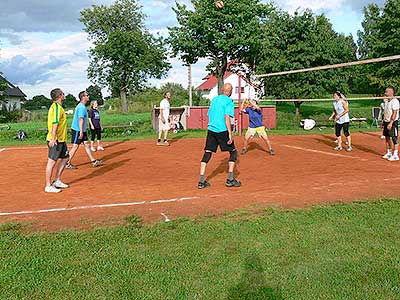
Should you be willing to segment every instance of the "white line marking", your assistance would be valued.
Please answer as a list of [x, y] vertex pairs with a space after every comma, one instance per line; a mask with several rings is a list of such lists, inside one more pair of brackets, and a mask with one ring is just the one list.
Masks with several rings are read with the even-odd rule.
[[5, 151], [7, 149], [5, 148], [1, 148], [0, 151], [1, 152]]
[[363, 159], [359, 157], [351, 156], [344, 155], [336, 153], [331, 153], [317, 150], [304, 148], [302, 147], [287, 145], [282, 145], [282, 146], [293, 149], [305, 151], [322, 154], [339, 157], [353, 159], [357, 159], [363, 161], [368, 161], [368, 159]]
[[135, 202], [117, 203], [103, 204], [95, 205], [81, 206], [66, 208], [40, 209], [42, 210], [19, 211], [13, 212], [0, 212], [0, 216], [8, 216], [21, 215], [38, 214], [43, 213], [60, 212], [80, 210], [100, 208], [119, 207], [126, 206], [130, 206], [150, 204], [166, 203], [173, 202], [185, 201], [197, 199], [200, 197], [183, 197], [181, 198], [177, 198], [162, 200], [149, 201], [149, 202], [145, 201]]

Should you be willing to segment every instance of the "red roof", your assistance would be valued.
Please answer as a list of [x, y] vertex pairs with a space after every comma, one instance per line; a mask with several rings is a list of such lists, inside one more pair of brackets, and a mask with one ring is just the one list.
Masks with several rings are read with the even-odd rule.
[[[218, 82], [218, 78], [213, 75], [210, 74], [203, 78], [203, 80], [207, 80], [195, 89], [197, 90], [210, 90], [216, 86], [217, 86]], [[233, 72], [226, 71], [224, 75], [224, 79], [225, 79], [231, 75], [232, 73]]]

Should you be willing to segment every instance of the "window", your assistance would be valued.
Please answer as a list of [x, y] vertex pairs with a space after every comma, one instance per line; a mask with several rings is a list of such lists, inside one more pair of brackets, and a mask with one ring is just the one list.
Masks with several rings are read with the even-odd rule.
[[[244, 94], [245, 92], [245, 88], [243, 87], [241, 87], [241, 94]], [[235, 93], [238, 94], [239, 88], [237, 87], [235, 87]]]

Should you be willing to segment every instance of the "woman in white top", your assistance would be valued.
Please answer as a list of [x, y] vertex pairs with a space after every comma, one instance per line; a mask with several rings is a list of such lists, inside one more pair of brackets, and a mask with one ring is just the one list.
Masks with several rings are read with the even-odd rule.
[[346, 138], [347, 144], [348, 146], [346, 150], [348, 152], [352, 151], [351, 140], [349, 129], [349, 124], [350, 120], [349, 115], [349, 110], [348, 103], [344, 95], [340, 91], [334, 92], [334, 100], [333, 104], [334, 108], [333, 112], [329, 119], [331, 121], [334, 117], [335, 123], [335, 132], [337, 139], [338, 145], [333, 149], [339, 151], [343, 149], [342, 145], [341, 130], [343, 129], [344, 134]]

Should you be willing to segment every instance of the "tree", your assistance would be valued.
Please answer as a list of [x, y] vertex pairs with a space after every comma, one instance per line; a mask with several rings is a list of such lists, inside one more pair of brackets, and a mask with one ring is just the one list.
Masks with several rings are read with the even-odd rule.
[[36, 95], [30, 100], [25, 102], [24, 107], [25, 109], [32, 110], [38, 110], [43, 108], [47, 108], [48, 109], [52, 103], [52, 100], [43, 95]]
[[[400, 39], [400, 0], [387, 0], [383, 8], [379, 8], [376, 4], [370, 4], [364, 8], [364, 19], [362, 23], [363, 31], [358, 32], [359, 55], [363, 58], [376, 58], [400, 54], [400, 45], [398, 42]], [[365, 78], [363, 88], [369, 88], [369, 92], [373, 91], [376, 94], [381, 93], [384, 88], [389, 85], [400, 87], [399, 83], [400, 77], [400, 60], [372, 64], [364, 66], [362, 70]]]
[[63, 106], [69, 108], [74, 108], [78, 103], [77, 99], [74, 95], [70, 94], [68, 94], [65, 96], [65, 100], [63, 102]]
[[168, 40], [173, 48], [173, 55], [181, 57], [185, 64], [194, 64], [201, 58], [209, 58], [212, 62], [206, 67], [210, 72], [218, 78], [218, 88], [220, 92], [224, 81], [224, 75], [230, 60], [240, 60], [254, 66], [254, 60], [261, 46], [261, 23], [272, 9], [270, 5], [262, 4], [260, 0], [224, 0], [225, 6], [221, 9], [217, 8], [214, 0], [190, 0], [195, 10], [189, 10], [186, 5], [177, 3], [173, 9], [176, 15], [179, 26], [169, 27], [169, 34], [170, 36]]
[[[269, 22], [263, 25], [263, 50], [259, 57], [257, 73], [267, 73], [314, 67], [344, 62], [356, 60], [356, 46], [352, 37], [336, 33], [328, 19], [323, 15], [314, 15], [311, 10], [307, 10], [302, 13], [296, 12], [293, 16], [286, 12], [276, 10], [271, 16]], [[348, 91], [352, 72], [352, 68], [342, 68], [342, 69], [307, 72], [280, 76], [268, 77], [264, 79], [264, 87], [267, 95], [287, 99], [318, 97], [333, 93], [335, 90]], [[301, 102], [295, 101], [296, 114], [299, 114]]]
[[85, 26], [85, 30], [89, 36], [89, 40], [93, 42], [94, 47], [89, 50], [91, 60], [88, 69], [88, 77], [101, 86], [107, 86], [111, 91], [118, 90], [122, 101], [122, 111], [127, 113], [128, 107], [126, 95], [131, 91], [143, 89], [150, 77], [160, 78], [166, 74], [171, 65], [167, 61], [165, 44], [162, 38], [156, 38], [149, 33], [144, 25], [144, 16], [139, 5], [133, 0], [118, 0], [109, 7], [102, 5], [100, 6], [94, 5], [90, 8], [82, 10], [80, 20]]
[[102, 92], [100, 87], [96, 85], [90, 85], [86, 90], [88, 93], [90, 97], [90, 101], [97, 101], [98, 105], [103, 105], [104, 103]]
[[5, 79], [1, 76], [2, 74], [0, 71], [0, 110], [2, 107], [2, 102], [4, 101], [5, 97], [5, 91], [7, 87], [7, 83]]

